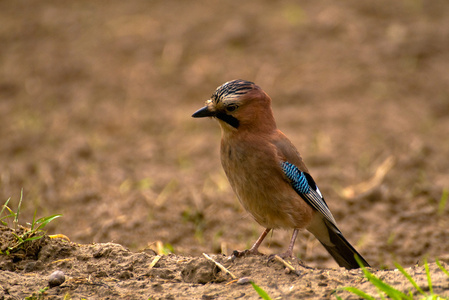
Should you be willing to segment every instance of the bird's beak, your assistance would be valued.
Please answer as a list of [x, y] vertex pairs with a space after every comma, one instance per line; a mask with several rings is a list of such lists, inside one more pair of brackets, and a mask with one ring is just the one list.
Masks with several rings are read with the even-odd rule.
[[196, 111], [196, 112], [191, 116], [195, 118], [210, 117], [214, 117], [216, 114], [216, 112], [211, 110], [207, 105], [202, 108]]

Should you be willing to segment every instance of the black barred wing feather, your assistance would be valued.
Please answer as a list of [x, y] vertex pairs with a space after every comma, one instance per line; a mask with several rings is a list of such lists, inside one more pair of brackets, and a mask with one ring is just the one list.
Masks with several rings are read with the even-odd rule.
[[286, 176], [291, 182], [293, 188], [306, 202], [322, 214], [328, 220], [337, 228], [336, 222], [329, 209], [319, 189], [315, 183], [312, 177], [308, 173], [300, 171], [295, 165], [286, 161], [281, 163], [282, 170]]

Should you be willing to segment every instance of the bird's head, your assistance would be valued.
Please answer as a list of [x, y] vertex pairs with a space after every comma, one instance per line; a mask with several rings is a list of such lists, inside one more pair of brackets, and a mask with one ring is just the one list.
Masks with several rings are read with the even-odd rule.
[[218, 87], [209, 100], [206, 101], [205, 106], [194, 113], [192, 117], [196, 118], [207, 117], [213, 117], [218, 120], [223, 130], [233, 132], [247, 130], [268, 130], [276, 127], [271, 107], [271, 98], [258, 86], [252, 82], [237, 79], [239, 80], [229, 81]]

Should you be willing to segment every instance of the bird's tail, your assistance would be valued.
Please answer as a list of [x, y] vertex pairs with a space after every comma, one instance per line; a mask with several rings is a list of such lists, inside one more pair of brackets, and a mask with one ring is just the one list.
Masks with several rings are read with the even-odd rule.
[[356, 255], [361, 262], [363, 266], [370, 267], [368, 263], [355, 249], [345, 238], [339, 230], [332, 224], [326, 220], [323, 220], [327, 228], [327, 233], [322, 232], [312, 232], [317, 238], [334, 259], [340, 267], [344, 267], [347, 269], [355, 269], [360, 267], [355, 258]]

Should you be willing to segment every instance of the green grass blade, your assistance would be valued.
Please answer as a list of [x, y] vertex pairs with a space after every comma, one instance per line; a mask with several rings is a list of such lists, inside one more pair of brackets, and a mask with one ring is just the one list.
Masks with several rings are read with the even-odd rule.
[[11, 233], [16, 237], [20, 244], [21, 244], [25, 241], [22, 239], [23, 238], [19, 236], [13, 232]]
[[0, 210], [0, 215], [2, 215], [4, 211], [4, 210], [7, 206], [11, 198], [8, 198], [5, 203], [2, 207], [1, 212]]
[[412, 300], [414, 298], [411, 298], [407, 295], [396, 289], [390, 285], [384, 282], [380, 279], [376, 277], [373, 275], [372, 277], [368, 278], [369, 281], [380, 290], [386, 294], [388, 296], [393, 299], [408, 299]]
[[12, 209], [11, 209], [7, 206], [4, 207], [9, 211], [10, 215], [8, 217], [10, 216], [14, 216], [15, 218], [16, 214]]
[[375, 298], [371, 296], [359, 289], [354, 287], [344, 287], [343, 289], [348, 291], [364, 299], [371, 300], [376, 300]]
[[424, 295], [426, 295], [426, 294], [418, 285], [414, 280], [405, 270], [402, 266], [397, 263], [394, 263], [396, 267], [410, 282], [415, 288], [418, 292]]
[[40, 239], [44, 236], [42, 235], [38, 236], [33, 236], [35, 237], [26, 238], [23, 242], [31, 241]]
[[36, 221], [35, 223], [37, 211], [36, 209], [33, 215], [33, 219], [31, 225], [31, 229], [32, 233], [34, 231], [34, 227], [36, 223]]
[[49, 223], [55, 219], [60, 217], [63, 215], [59, 214], [55, 214], [50, 216], [41, 218], [35, 221], [35, 224], [39, 224], [39, 226], [35, 229], [36, 231], [39, 230], [44, 227]]
[[[10, 214], [5, 216], [1, 218], [0, 217], [0, 221], [4, 219], [7, 219], [12, 217], [16, 215], [14, 213], [10, 213]], [[2, 221], [2, 222], [6, 227], [7, 223]]]
[[21, 194], [17, 210], [17, 214], [16, 212], [14, 220], [13, 222], [14, 226], [14, 230], [18, 229], [17, 228], [18, 222], [20, 220], [18, 220], [20, 212], [21, 204], [22, 206], [23, 194], [23, 187], [21, 190]]
[[361, 267], [364, 273], [366, 278], [375, 286], [381, 291], [387, 294], [390, 298], [395, 299], [414, 299], [396, 289], [383, 281], [367, 270], [362, 264], [362, 263], [358, 257], [356, 256], [355, 258]]
[[262, 299], [267, 300], [271, 300], [270, 296], [261, 288], [253, 282], [251, 282], [251, 286], [252, 285], [254, 289]]
[[439, 202], [438, 213], [440, 216], [444, 213], [447, 202], [449, 198], [449, 189], [445, 188], [446, 189], [443, 189], [442, 195]]
[[449, 271], [445, 269], [439, 261], [440, 260], [436, 259], [436, 263], [439, 268], [449, 277]]
[[3, 204], [0, 212], [0, 216], [2, 215], [6, 208], [10, 213], [11, 214], [1, 217], [0, 220], [3, 225], [7, 226], [9, 225], [5, 222], [1, 220], [6, 219], [13, 217], [14, 215], [14, 213], [12, 213], [8, 206], [7, 206], [11, 198], [8, 198], [5, 203], [6, 204]]
[[430, 295], [433, 295], [433, 287], [432, 285], [430, 273], [428, 263], [426, 258], [425, 260], [425, 266], [426, 274], [428, 282], [429, 289]]

